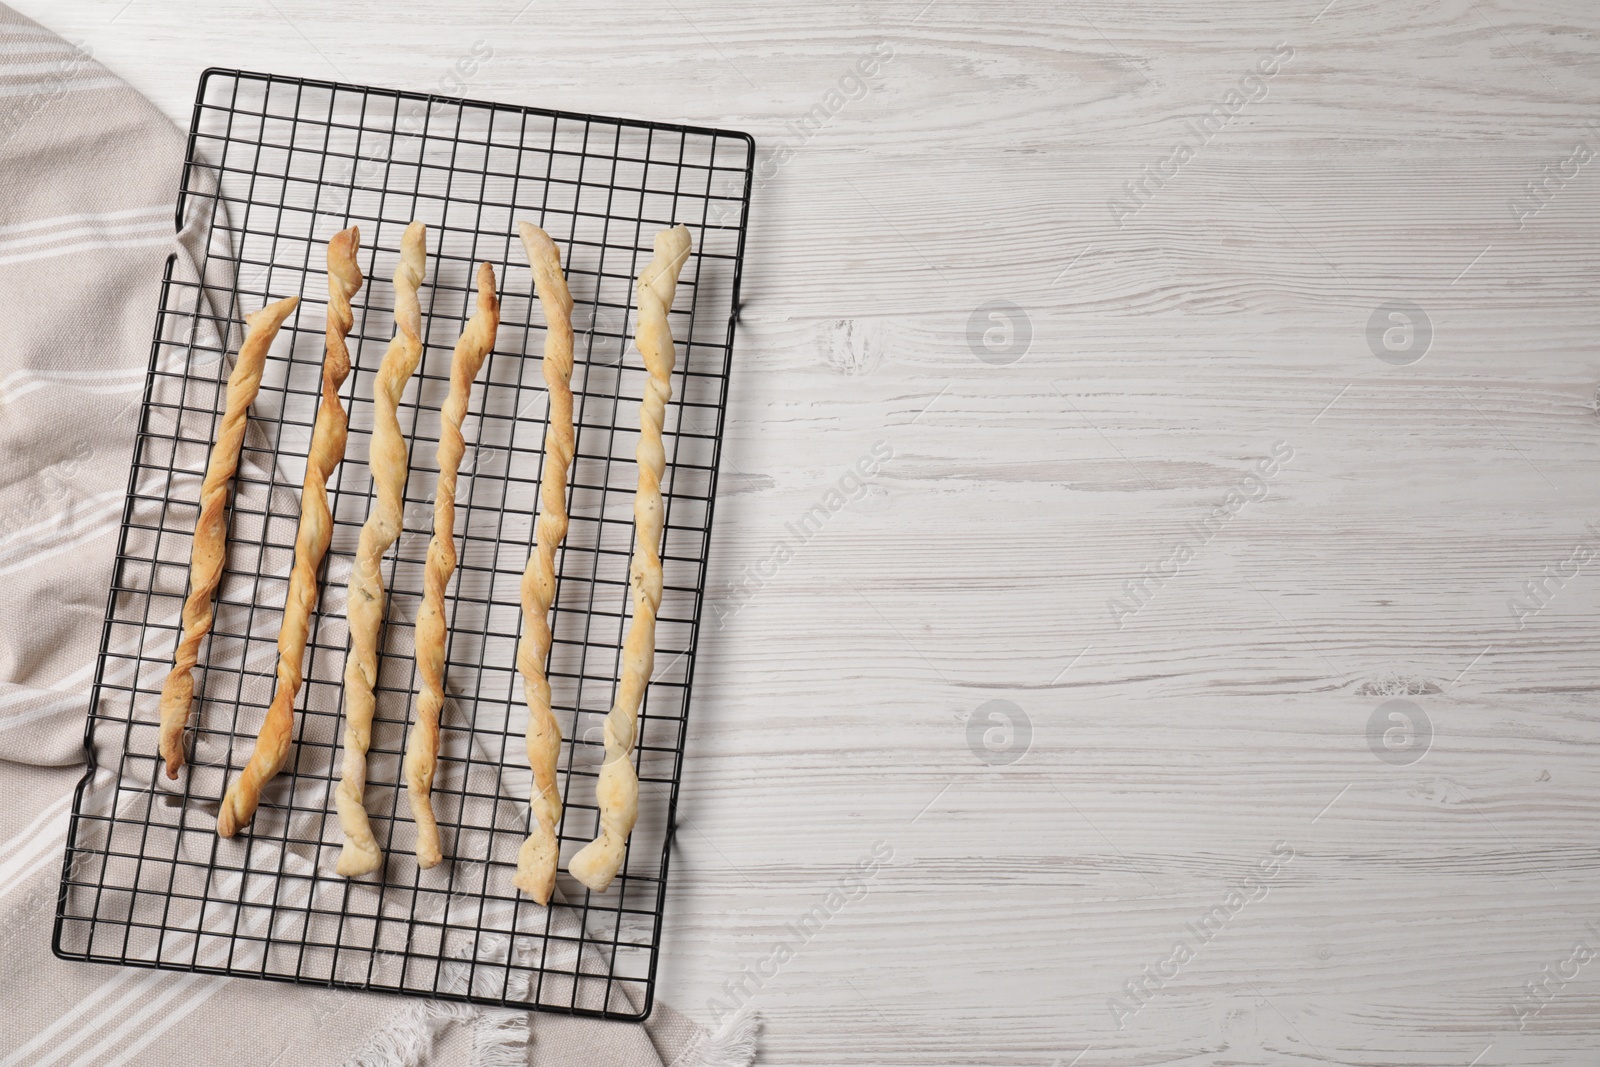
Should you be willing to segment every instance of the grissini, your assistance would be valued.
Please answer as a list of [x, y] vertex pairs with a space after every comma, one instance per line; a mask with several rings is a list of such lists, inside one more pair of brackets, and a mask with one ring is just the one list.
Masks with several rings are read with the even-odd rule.
[[439, 473], [434, 505], [434, 530], [426, 553], [423, 596], [415, 628], [416, 661], [421, 679], [415, 722], [408, 735], [403, 770], [417, 833], [415, 849], [419, 866], [425, 869], [437, 865], [442, 858], [436, 821], [430, 802], [439, 746], [439, 719], [444, 699], [444, 666], [446, 639], [443, 592], [456, 566], [454, 531], [456, 479], [465, 444], [461, 431], [473, 382], [494, 344], [499, 321], [499, 302], [495, 293], [495, 277], [489, 263], [479, 264], [477, 310], [465, 327], [452, 356], [449, 392], [441, 410], [440, 439], [437, 454]]
[[169, 779], [174, 779], [185, 761], [183, 735], [193, 701], [193, 672], [201, 641], [210, 630], [214, 619], [212, 598], [221, 579], [225, 558], [227, 530], [226, 509], [251, 406], [258, 392], [268, 351], [283, 322], [298, 304], [298, 297], [286, 297], [246, 317], [246, 335], [228, 379], [224, 413], [219, 423], [201, 487], [200, 508], [191, 551], [190, 588], [181, 614], [181, 635], [175, 650], [173, 666], [164, 683], [160, 707], [159, 749]]
[[325, 333], [325, 355], [322, 368], [321, 396], [307, 457], [293, 564], [278, 642], [277, 686], [249, 761], [224, 796], [218, 819], [218, 835], [230, 838], [251, 821], [259, 803], [261, 790], [282, 768], [290, 749], [294, 703], [303, 682], [302, 666], [311, 615], [318, 598], [318, 573], [330, 542], [331, 522], [326, 483], [345, 455], [348, 420], [337, 393], [350, 372], [350, 358], [345, 339], [353, 323], [350, 301], [364, 281], [356, 260], [359, 243], [359, 229], [353, 226], [335, 235], [327, 245], [329, 303]]
[[662, 430], [676, 356], [668, 319], [679, 274], [691, 250], [688, 229], [680, 225], [656, 234], [653, 259], [638, 279], [637, 345], [649, 373], [640, 412], [641, 436], [637, 447], [638, 485], [634, 501], [635, 549], [630, 570], [633, 617], [625, 640], [618, 689], [604, 725], [605, 758], [598, 777], [599, 835], [572, 857], [567, 870], [590, 890], [601, 892], [608, 888], [621, 866], [638, 811], [638, 778], [632, 763], [639, 709], [653, 669], [656, 620], [662, 594], [663, 575], [659, 552], [663, 526], [661, 482], [665, 467]]
[[556, 589], [555, 554], [567, 531], [566, 485], [575, 445], [571, 380], [573, 365], [572, 299], [561, 268], [559, 250], [543, 230], [525, 221], [518, 227], [547, 324], [542, 364], [549, 405], [540, 488], [540, 508], [534, 545], [521, 582], [522, 633], [516, 656], [529, 713], [525, 742], [534, 781], [529, 801], [534, 824], [519, 852], [514, 884], [541, 904], [548, 904], [554, 888], [559, 856], [558, 826], [563, 808], [555, 780], [561, 742], [560, 726], [553, 713], [546, 664], [552, 641], [549, 613]]
[[347, 612], [350, 646], [345, 665], [345, 728], [341, 778], [334, 797], [344, 840], [336, 871], [349, 878], [374, 872], [383, 859], [370, 827], [364, 801], [368, 751], [375, 705], [379, 637], [385, 613], [385, 593], [381, 573], [381, 559], [401, 532], [409, 456], [397, 415], [398, 402], [423, 353], [418, 292], [424, 278], [426, 227], [414, 220], [402, 234], [400, 259], [394, 273], [396, 332], [380, 364], [374, 386], [374, 422], [368, 461], [376, 499], [362, 529], [348, 587]]

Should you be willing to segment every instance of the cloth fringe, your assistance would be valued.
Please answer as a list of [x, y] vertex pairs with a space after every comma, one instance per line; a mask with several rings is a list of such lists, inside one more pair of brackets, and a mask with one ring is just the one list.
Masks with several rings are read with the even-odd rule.
[[432, 1050], [435, 1039], [451, 1022], [470, 1019], [479, 1013], [476, 1009], [463, 1005], [434, 1001], [422, 1001], [403, 1009], [391, 1023], [377, 1033], [346, 1063], [346, 1067], [420, 1067]]
[[482, 1009], [474, 1025], [472, 1067], [527, 1067], [530, 1036], [528, 1012], [502, 1009]]
[[376, 1034], [346, 1063], [345, 1067], [424, 1067], [438, 1037], [452, 1023], [472, 1023], [471, 1067], [527, 1067], [530, 1035], [527, 1013], [513, 1010], [485, 1009], [445, 1002], [427, 1001], [404, 1008], [390, 1024]]
[[741, 1008], [713, 1034], [704, 1034], [673, 1061], [670, 1067], [750, 1067], [756, 1056], [756, 1041], [761, 1022], [759, 1016], [747, 1006]]

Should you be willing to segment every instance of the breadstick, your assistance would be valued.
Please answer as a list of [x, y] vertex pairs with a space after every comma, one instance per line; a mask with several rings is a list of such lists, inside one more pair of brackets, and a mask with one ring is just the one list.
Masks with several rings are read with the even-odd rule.
[[688, 230], [680, 225], [655, 235], [653, 259], [638, 279], [638, 321], [635, 340], [649, 373], [641, 406], [641, 437], [635, 453], [639, 470], [634, 506], [636, 542], [629, 576], [634, 614], [623, 647], [621, 679], [604, 727], [605, 759], [597, 781], [600, 834], [571, 859], [568, 872], [593, 891], [603, 892], [617, 875], [638, 813], [638, 778], [632, 763], [639, 708], [653, 668], [656, 618], [662, 595], [663, 576], [659, 553], [663, 524], [660, 484], [665, 465], [662, 431], [666, 403], [670, 399], [675, 353], [668, 318], [678, 277], [691, 248]]
[[437, 458], [440, 467], [434, 505], [434, 531], [427, 550], [424, 574], [424, 595], [415, 626], [416, 663], [422, 678], [415, 723], [408, 736], [403, 768], [411, 809], [417, 825], [416, 855], [419, 866], [426, 870], [441, 861], [438, 833], [430, 798], [439, 747], [439, 718], [444, 698], [444, 667], [446, 636], [443, 593], [457, 563], [454, 542], [455, 495], [457, 472], [465, 449], [461, 428], [470, 396], [472, 384], [494, 344], [499, 321], [499, 302], [495, 293], [495, 278], [489, 263], [481, 263], [478, 273], [477, 311], [468, 322], [452, 354], [450, 390], [441, 410], [441, 424]]
[[381, 865], [381, 853], [372, 834], [364, 802], [366, 759], [375, 704], [379, 635], [385, 613], [385, 596], [380, 567], [382, 557], [400, 534], [409, 455], [397, 416], [398, 402], [423, 353], [418, 292], [425, 272], [425, 224], [413, 221], [402, 234], [400, 259], [394, 273], [396, 332], [380, 364], [374, 386], [374, 416], [369, 463], [376, 501], [362, 529], [348, 587], [347, 608], [350, 648], [344, 669], [345, 725], [341, 779], [334, 796], [345, 841], [335, 870], [341, 875], [351, 877], [372, 873]]
[[183, 735], [193, 701], [193, 668], [197, 662], [200, 642], [210, 630], [214, 619], [212, 597], [219, 583], [224, 565], [227, 533], [226, 508], [248, 419], [248, 410], [258, 392], [268, 351], [281, 325], [298, 304], [298, 297], [287, 297], [246, 317], [247, 331], [227, 383], [225, 407], [201, 486], [200, 508], [191, 551], [190, 590], [182, 610], [182, 632], [175, 651], [173, 667], [165, 681], [160, 706], [159, 752], [165, 761], [167, 778], [174, 779], [185, 761]]
[[561, 269], [559, 250], [543, 230], [524, 221], [518, 229], [535, 278], [536, 289], [547, 323], [542, 365], [549, 405], [540, 488], [540, 508], [535, 541], [521, 582], [522, 631], [516, 662], [524, 681], [524, 697], [529, 709], [525, 746], [534, 781], [530, 799], [534, 826], [520, 850], [514, 884], [541, 904], [547, 904], [554, 890], [559, 854], [557, 830], [563, 807], [555, 781], [562, 734], [551, 708], [551, 691], [545, 668], [553, 639], [548, 617], [556, 586], [555, 552], [567, 532], [566, 483], [575, 445], [571, 380], [573, 365], [572, 299]]
[[251, 756], [239, 778], [226, 791], [218, 818], [218, 835], [229, 838], [251, 821], [259, 802], [261, 788], [281, 770], [289, 752], [295, 700], [303, 682], [302, 665], [311, 614], [319, 597], [317, 576], [331, 539], [331, 520], [326, 483], [345, 454], [348, 420], [337, 393], [350, 372], [350, 358], [345, 339], [353, 323], [350, 301], [364, 281], [356, 260], [360, 231], [353, 226], [333, 236], [327, 247], [329, 302], [320, 400], [307, 457], [294, 557], [278, 644], [277, 686]]

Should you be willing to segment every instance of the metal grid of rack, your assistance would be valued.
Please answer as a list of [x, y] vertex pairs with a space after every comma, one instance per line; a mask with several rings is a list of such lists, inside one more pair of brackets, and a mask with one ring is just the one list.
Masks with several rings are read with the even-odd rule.
[[[167, 266], [86, 734], [90, 768], [76, 791], [54, 936], [56, 954], [81, 960], [426, 995], [488, 1004], [636, 1019], [651, 1009], [737, 306], [755, 147], [744, 133], [582, 115], [238, 71], [209, 70], [199, 86], [176, 220], [190, 240]], [[670, 321], [680, 354], [666, 428], [664, 582], [654, 674], [638, 726], [640, 817], [622, 872], [606, 894], [590, 893], [563, 869], [598, 826], [593, 792], [627, 619], [638, 408], [646, 373], [630, 342], [634, 282], [658, 229], [682, 222], [694, 238]], [[341, 840], [331, 801], [340, 758], [345, 579], [372, 496], [367, 461], [375, 370], [393, 330], [392, 274], [402, 230], [414, 218], [429, 225], [428, 271], [423, 294], [425, 355], [399, 410], [412, 449], [403, 532], [384, 563], [388, 603], [366, 803], [387, 862], [376, 877], [346, 881], [332, 871]], [[564, 737], [559, 777], [565, 797], [558, 903], [540, 908], [510, 883], [528, 821], [523, 702], [513, 659], [520, 626], [519, 581], [532, 543], [545, 425], [541, 316], [514, 228], [523, 219], [539, 223], [559, 245], [576, 305], [575, 424], [569, 534], [560, 552], [549, 676]], [[335, 527], [308, 647], [292, 756], [246, 832], [229, 841], [215, 836], [216, 804], [247, 758], [272, 692], [276, 637], [292, 559], [301, 481], [320, 382], [328, 236], [358, 224], [366, 283], [354, 301], [349, 447], [328, 488]], [[498, 343], [472, 391], [457, 512], [459, 570], [448, 596], [447, 702], [434, 796], [447, 862], [427, 872], [417, 868], [399, 768], [417, 683], [410, 643], [431, 519], [439, 418], [453, 344], [472, 309], [472, 269], [479, 260], [494, 265], [503, 303]], [[244, 314], [289, 293], [303, 297], [275, 344], [251, 420], [231, 503], [226, 569], [198, 671], [188, 768], [169, 783], [156, 756], [160, 688], [177, 638], [200, 485]]]

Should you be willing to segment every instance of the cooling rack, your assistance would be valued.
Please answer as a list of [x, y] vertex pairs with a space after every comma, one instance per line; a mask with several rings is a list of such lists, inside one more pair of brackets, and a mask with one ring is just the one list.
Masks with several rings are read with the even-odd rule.
[[[653, 997], [740, 281], [755, 146], [744, 133], [568, 113], [216, 68], [200, 79], [177, 210], [180, 249], [167, 263], [85, 739], [90, 765], [76, 793], [52, 945], [62, 958], [402, 993], [621, 1019], [645, 1018]], [[638, 726], [640, 818], [621, 873], [606, 894], [591, 893], [565, 873], [565, 861], [597, 831], [594, 791], [628, 612], [638, 408], [647, 374], [630, 342], [634, 278], [649, 259], [656, 230], [686, 223], [694, 241], [670, 319], [679, 355], [665, 431], [663, 594], [655, 670]], [[412, 451], [403, 532], [384, 564], [389, 595], [366, 803], [387, 862], [377, 876], [347, 881], [332, 870], [342, 841], [331, 801], [340, 755], [345, 582], [372, 496], [367, 464], [375, 370], [394, 328], [391, 278], [403, 229], [414, 217], [429, 225], [429, 259], [423, 301], [426, 353], [399, 409]], [[515, 891], [510, 880], [528, 823], [523, 701], [514, 663], [520, 620], [519, 582], [532, 542], [547, 408], [540, 367], [544, 325], [515, 227], [534, 220], [558, 243], [574, 299], [576, 453], [569, 492], [570, 532], [560, 552], [549, 675], [563, 735], [560, 902], [545, 909]], [[247, 759], [272, 692], [276, 649], [319, 385], [326, 303], [325, 241], [348, 225], [359, 225], [365, 284], [354, 302], [348, 452], [328, 487], [335, 526], [308, 648], [291, 757], [247, 831], [228, 841], [214, 834], [218, 801]], [[479, 260], [494, 265], [503, 303], [498, 342], [473, 390], [457, 504], [458, 576], [448, 596], [447, 703], [434, 796], [447, 862], [427, 872], [416, 867], [399, 769], [417, 682], [410, 644], [431, 521], [439, 422], [452, 347], [472, 309], [472, 271]], [[159, 693], [176, 644], [201, 481], [245, 313], [290, 293], [303, 298], [274, 345], [241, 456], [215, 624], [200, 656], [188, 768], [169, 783], [156, 757]]]

